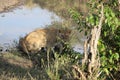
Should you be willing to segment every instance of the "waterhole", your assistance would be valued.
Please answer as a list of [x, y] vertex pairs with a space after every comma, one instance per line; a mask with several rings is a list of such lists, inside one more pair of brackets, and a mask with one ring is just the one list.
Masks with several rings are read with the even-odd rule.
[[[58, 22], [62, 21], [62, 19], [54, 13], [49, 11], [49, 10], [41, 8], [39, 5], [38, 7], [35, 3], [35, 6], [31, 8], [32, 7], [28, 7], [24, 5], [18, 7], [13, 9], [13, 10], [6, 12], [0, 13], [0, 46], [1, 46], [5, 48], [4, 51], [5, 51], [7, 47], [12, 46], [14, 45], [12, 44], [14, 41], [18, 41], [19, 39], [19, 37], [23, 37], [24, 36], [30, 32], [38, 28], [45, 28], [46, 25], [50, 25], [53, 22], [58, 21]], [[73, 45], [75, 51], [82, 52], [83, 52], [82, 45], [77, 43]]]

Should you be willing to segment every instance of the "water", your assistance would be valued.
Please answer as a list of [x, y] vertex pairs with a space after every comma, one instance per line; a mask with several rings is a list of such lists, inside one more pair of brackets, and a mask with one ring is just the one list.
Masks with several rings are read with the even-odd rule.
[[36, 29], [37, 28], [41, 28], [45, 26], [45, 25], [49, 25], [52, 23], [50, 22], [56, 21], [60, 21], [61, 19], [54, 13], [47, 11], [49, 10], [43, 9], [42, 9], [38, 6], [37, 6], [30, 8], [23, 6], [21, 6], [17, 8], [11, 12], [4, 13], [0, 14], [0, 45], [3, 45], [7, 43], [12, 43], [14, 39], [15, 40], [18, 40], [20, 36], [23, 36], [28, 33]]
[[[3, 13], [0, 14], [0, 46], [2, 46], [4, 47], [4, 51], [5, 51], [7, 47], [11, 46], [14, 40], [18, 41], [19, 39], [19, 37], [23, 37], [24, 36], [28, 33], [38, 28], [44, 28], [46, 24], [47, 25], [50, 25], [52, 22], [57, 21], [62, 21], [62, 19], [54, 13], [49, 11], [45, 9], [40, 8], [39, 6], [35, 6], [31, 8], [29, 8], [25, 6], [19, 6], [19, 7], [15, 9], [11, 12]], [[83, 45], [79, 43], [75, 43], [73, 46], [73, 49], [78, 52], [83, 52]], [[1, 50], [1, 47], [0, 48]]]

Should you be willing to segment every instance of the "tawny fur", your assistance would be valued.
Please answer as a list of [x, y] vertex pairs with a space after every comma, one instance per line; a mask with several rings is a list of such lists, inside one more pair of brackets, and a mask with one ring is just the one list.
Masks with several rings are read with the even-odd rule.
[[27, 35], [23, 38], [20, 39], [19, 44], [23, 51], [28, 54], [31, 53], [36, 53], [41, 50], [42, 47], [48, 47], [46, 48], [54, 47], [58, 42], [59, 44], [58, 38], [59, 38], [65, 41], [68, 40], [69, 36], [71, 31], [70, 30], [66, 30], [51, 28], [47, 28], [45, 29], [39, 29], [32, 32]]

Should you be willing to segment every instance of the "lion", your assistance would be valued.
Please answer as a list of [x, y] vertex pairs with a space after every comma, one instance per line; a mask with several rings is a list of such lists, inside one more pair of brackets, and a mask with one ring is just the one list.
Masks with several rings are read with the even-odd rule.
[[68, 41], [69, 40], [69, 36], [71, 32], [71, 30], [62, 29], [50, 28], [47, 28], [43, 29], [38, 29], [32, 32], [31, 32], [23, 38], [22, 37], [19, 41], [19, 44], [23, 51], [24, 52], [28, 54], [37, 53], [38, 52], [43, 48], [47, 48], [47, 49], [52, 47], [52, 48], [56, 46], [56, 45], [59, 46], [57, 45], [61, 46], [61, 41], [59, 39], [63, 40], [64, 41]]

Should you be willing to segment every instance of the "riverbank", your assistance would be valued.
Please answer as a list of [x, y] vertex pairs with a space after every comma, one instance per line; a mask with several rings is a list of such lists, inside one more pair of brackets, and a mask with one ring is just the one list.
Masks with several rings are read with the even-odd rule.
[[24, 4], [26, 0], [0, 0], [0, 13], [6, 12], [10, 11], [18, 6], [23, 5]]

